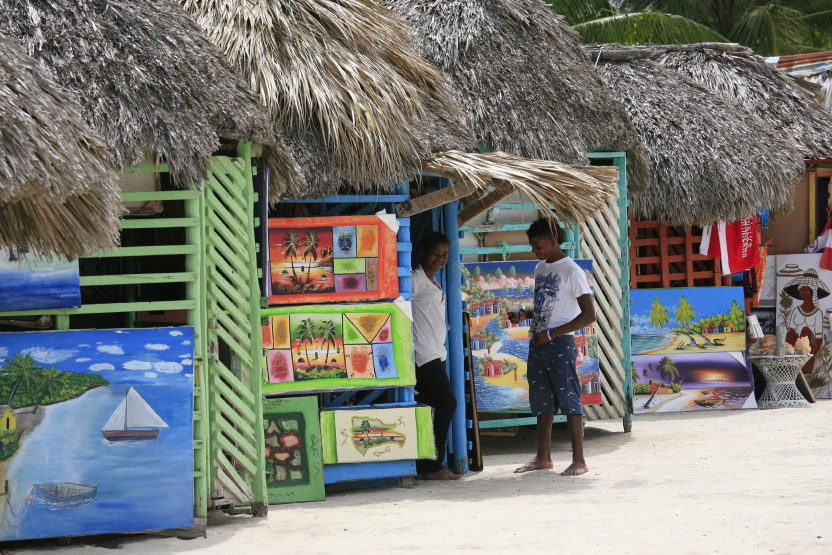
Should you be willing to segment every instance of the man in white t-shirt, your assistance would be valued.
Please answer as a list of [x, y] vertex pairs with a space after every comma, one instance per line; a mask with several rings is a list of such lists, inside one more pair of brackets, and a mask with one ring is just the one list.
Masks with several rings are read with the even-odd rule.
[[519, 315], [509, 314], [509, 319], [520, 321], [531, 317], [529, 350], [527, 371], [531, 412], [537, 416], [538, 449], [535, 458], [515, 470], [519, 473], [540, 469], [550, 469], [554, 466], [551, 457], [551, 434], [555, 411], [566, 415], [573, 451], [572, 464], [560, 474], [567, 476], [576, 476], [588, 472], [583, 453], [581, 392], [575, 364], [577, 354], [572, 333], [594, 322], [595, 316], [592, 295], [583, 271], [560, 247], [561, 235], [556, 222], [541, 218], [530, 226], [526, 234], [534, 254], [540, 261], [535, 269], [534, 310], [521, 309]]
[[416, 401], [434, 408], [434, 433], [437, 458], [432, 460], [416, 460], [417, 478], [436, 480], [455, 480], [461, 476], [443, 467], [444, 463], [448, 433], [457, 404], [445, 367], [447, 354], [445, 343], [447, 333], [445, 295], [435, 276], [447, 263], [450, 244], [449, 238], [439, 232], [430, 232], [420, 243], [421, 265], [412, 272], [413, 300], [412, 304], [413, 320], [412, 330], [416, 367]]

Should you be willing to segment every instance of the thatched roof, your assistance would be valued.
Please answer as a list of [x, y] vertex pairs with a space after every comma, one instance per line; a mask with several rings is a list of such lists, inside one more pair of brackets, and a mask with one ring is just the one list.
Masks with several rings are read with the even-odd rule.
[[120, 202], [112, 160], [101, 140], [78, 115], [83, 111], [72, 95], [54, 82], [45, 67], [26, 55], [17, 41], [0, 36], [0, 133], [0, 245], [20, 250], [28, 246], [46, 256], [61, 254], [75, 257], [115, 246], [119, 231]]
[[58, 83], [75, 92], [82, 106], [82, 115], [103, 138], [119, 166], [135, 164], [141, 160], [146, 150], [154, 150], [168, 161], [175, 181], [185, 184], [199, 181], [207, 172], [211, 155], [219, 145], [217, 133], [230, 138], [244, 138], [268, 142], [274, 138], [267, 115], [245, 83], [200, 29], [173, 0], [0, 0], [0, 31], [22, 42], [29, 54], [45, 63]]
[[[300, 198], [333, 193], [346, 182], [360, 191], [386, 188], [409, 179], [434, 150], [471, 149], [477, 145], [466, 127], [465, 117], [444, 74], [418, 55], [409, 43], [411, 38], [403, 21], [371, 0], [254, 0], [246, 2], [216, 2], [212, 0], [182, 0], [186, 8], [254, 88], [271, 113], [274, 128], [284, 130], [302, 171], [300, 180], [272, 180], [271, 197]], [[266, 147], [263, 158], [273, 170], [280, 162], [273, 160], [272, 149]]]
[[578, 36], [565, 22], [540, 0], [392, 0], [392, 6], [417, 28], [419, 52], [449, 74], [461, 92], [463, 105], [471, 116], [477, 138], [489, 143], [491, 148], [530, 158], [552, 160], [570, 164], [587, 165], [586, 153], [606, 146], [628, 152], [631, 190], [642, 190], [648, 182], [646, 155], [622, 105], [602, 84], [580, 44]]
[[651, 57], [664, 66], [675, 70], [730, 102], [740, 105], [759, 118], [771, 129], [795, 143], [805, 158], [826, 158], [832, 156], [832, 113], [828, 112], [789, 77], [742, 45], [708, 44], [651, 47], [656, 52]]
[[801, 178], [804, 168], [802, 155], [797, 146], [740, 105], [713, 93], [680, 73], [647, 57], [637, 58], [620, 55], [610, 44], [590, 51], [598, 61], [598, 69], [613, 93], [623, 100], [638, 131], [650, 154], [652, 178], [649, 188], [642, 193], [631, 195], [633, 215], [649, 219], [668, 220], [681, 224], [737, 219], [759, 211], [766, 206], [775, 214], [789, 211], [792, 207], [794, 186]]

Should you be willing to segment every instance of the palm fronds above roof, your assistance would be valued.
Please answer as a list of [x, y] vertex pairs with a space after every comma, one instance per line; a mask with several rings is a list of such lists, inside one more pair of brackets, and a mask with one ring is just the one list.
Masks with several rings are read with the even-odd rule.
[[607, 147], [628, 152], [628, 173], [632, 190], [643, 190], [649, 181], [647, 157], [623, 106], [603, 85], [573, 30], [541, 0], [392, 0], [390, 4], [416, 28], [419, 52], [449, 74], [461, 92], [463, 105], [471, 116], [476, 136], [494, 149], [529, 158], [560, 161], [564, 163], [587, 165], [586, 153]]
[[121, 206], [113, 161], [100, 138], [79, 116], [81, 107], [71, 94], [51, 79], [46, 68], [27, 55], [17, 41], [0, 36], [0, 175], [0, 246], [21, 250], [28, 247], [43, 255], [62, 255], [75, 257], [115, 246], [118, 239]]
[[201, 30], [174, 0], [0, 0], [0, 32], [20, 41], [30, 55], [43, 62], [51, 71], [56, 81], [76, 94], [82, 106], [81, 114], [101, 136], [120, 166], [136, 164], [147, 150], [155, 151], [168, 161], [175, 181], [184, 184], [198, 182], [206, 175], [211, 154], [219, 145], [218, 134], [231, 138], [245, 138], [268, 143], [275, 138], [266, 112], [250, 89]]
[[[394, 14], [371, 0], [252, 0], [245, 2], [216, 2], [212, 0], [183, 0], [184, 6], [255, 89], [271, 114], [274, 127], [285, 131], [293, 153], [303, 172], [299, 182], [273, 181], [272, 197], [299, 198], [333, 193], [346, 182], [360, 191], [390, 187], [409, 178], [435, 150], [452, 148], [471, 149], [476, 146], [446, 76], [414, 51], [408, 29]], [[274, 169], [277, 163], [268, 147], [263, 154], [268, 166]]]

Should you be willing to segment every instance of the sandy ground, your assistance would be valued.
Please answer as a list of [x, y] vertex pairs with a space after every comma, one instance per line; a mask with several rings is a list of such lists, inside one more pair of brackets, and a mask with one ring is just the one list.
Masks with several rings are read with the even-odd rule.
[[[484, 437], [485, 471], [472, 473], [455, 483], [419, 482], [411, 489], [392, 487], [330, 492], [325, 502], [270, 507], [268, 518], [216, 514], [210, 518], [207, 537], [189, 540], [144, 536], [75, 539], [69, 547], [57, 547], [51, 541], [0, 546], [4, 553], [21, 550], [27, 553], [111, 553], [114, 548], [147, 555], [177, 553], [381, 553], [428, 550], [441, 553], [475, 550], [484, 553], [754, 553], [832, 553], [832, 399], [805, 409], [748, 410], [713, 413], [676, 413], [636, 416], [631, 434], [623, 433], [620, 421], [588, 422], [585, 435], [589, 474], [573, 479], [548, 470], [515, 475], [512, 469], [529, 459], [534, 447], [534, 431], [523, 428], [516, 437]], [[555, 430], [555, 469], [566, 467], [570, 455], [564, 430]]]

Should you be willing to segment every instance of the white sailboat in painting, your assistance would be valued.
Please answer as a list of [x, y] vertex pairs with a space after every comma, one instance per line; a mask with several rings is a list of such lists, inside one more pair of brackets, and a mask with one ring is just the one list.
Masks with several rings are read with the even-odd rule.
[[169, 426], [140, 395], [132, 386], [128, 390], [126, 395], [102, 429], [102, 433], [109, 441], [142, 440], [156, 439], [161, 428], [165, 428]]

